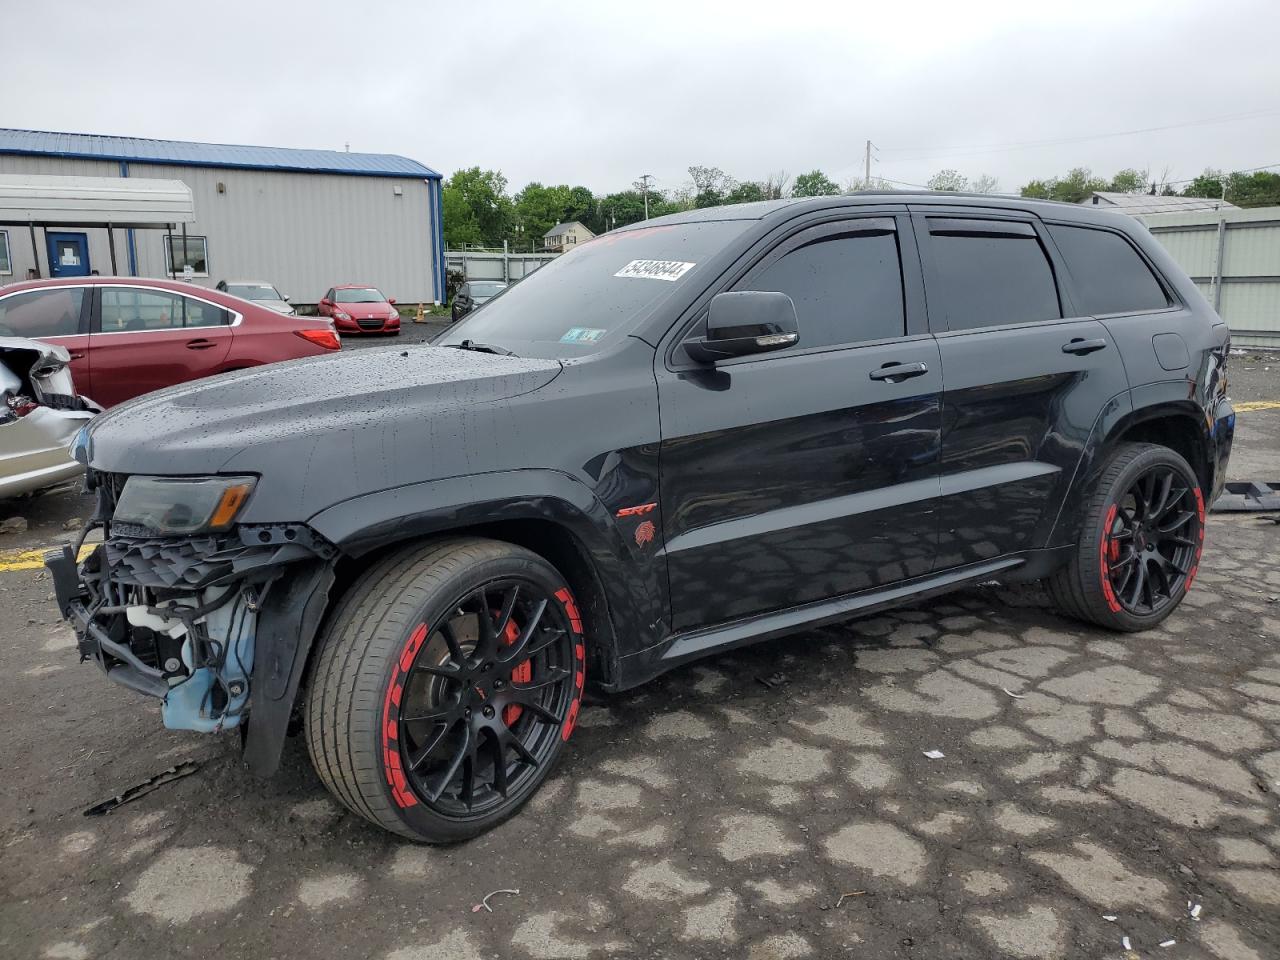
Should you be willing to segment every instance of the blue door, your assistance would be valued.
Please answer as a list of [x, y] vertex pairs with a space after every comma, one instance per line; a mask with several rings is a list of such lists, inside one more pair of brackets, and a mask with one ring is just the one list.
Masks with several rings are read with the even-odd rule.
[[90, 272], [87, 235], [82, 233], [49, 232], [47, 236], [48, 257], [51, 277], [67, 277], [88, 276]]

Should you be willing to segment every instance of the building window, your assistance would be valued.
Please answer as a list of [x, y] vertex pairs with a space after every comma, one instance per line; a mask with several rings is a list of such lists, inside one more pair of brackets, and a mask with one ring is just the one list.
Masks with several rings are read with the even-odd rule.
[[569, 234], [571, 235], [566, 235], [565, 240], [568, 244], [576, 244], [576, 236]]
[[0, 230], [0, 275], [8, 275], [12, 274], [12, 264], [9, 245], [9, 236], [7, 231]]
[[202, 236], [186, 236], [185, 241], [186, 254], [184, 259], [184, 238], [180, 235], [165, 235], [166, 273], [179, 276], [184, 274], [186, 265], [190, 265], [193, 275], [199, 277], [208, 277], [207, 238]]

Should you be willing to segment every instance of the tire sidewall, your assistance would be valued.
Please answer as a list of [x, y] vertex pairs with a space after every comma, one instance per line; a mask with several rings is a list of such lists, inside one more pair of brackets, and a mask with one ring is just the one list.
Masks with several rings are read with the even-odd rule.
[[[403, 679], [402, 658], [414, 630], [425, 624], [428, 629], [468, 592], [486, 581], [512, 577], [524, 578], [537, 584], [562, 605], [578, 654], [579, 670], [584, 670], [584, 642], [576, 601], [566, 581], [545, 561], [528, 551], [494, 543], [504, 552], [476, 563], [465, 564], [440, 583], [404, 624], [402, 634], [388, 657], [379, 688], [377, 723], [373, 725], [373, 741], [370, 746], [378, 760], [380, 784], [386, 789], [390, 808], [412, 833], [431, 842], [449, 842], [470, 838], [495, 826], [516, 813], [549, 776], [557, 764], [581, 706], [582, 685], [575, 686], [567, 720], [547, 759], [508, 801], [495, 810], [472, 818], [452, 818], [431, 810], [394, 769], [400, 759], [398, 743], [391, 739], [386, 715], [393, 684]], [[394, 713], [388, 718], [399, 727]], [[413, 802], [404, 804], [410, 796]]]

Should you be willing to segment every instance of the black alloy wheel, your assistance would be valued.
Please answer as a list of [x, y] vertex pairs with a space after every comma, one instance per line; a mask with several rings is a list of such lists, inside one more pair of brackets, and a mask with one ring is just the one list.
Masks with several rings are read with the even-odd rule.
[[445, 817], [466, 818], [488, 813], [521, 789], [551, 755], [577, 695], [574, 640], [564, 606], [536, 583], [508, 577], [472, 588], [429, 628], [421, 624], [411, 636], [405, 652], [412, 652], [412, 662], [402, 676], [398, 704], [393, 704], [397, 729], [393, 742], [388, 727], [386, 749], [399, 749], [399, 761], [408, 785], [418, 800]]
[[1200, 492], [1171, 465], [1159, 464], [1150, 467], [1136, 477], [1122, 496], [1109, 510], [1105, 535], [1105, 572], [1114, 602], [1130, 614], [1141, 617], [1157, 615], [1176, 601], [1195, 572], [1202, 535]]
[[1133, 632], [1152, 628], [1174, 611], [1191, 587], [1199, 567], [1205, 534], [1205, 500], [1200, 480], [1182, 455], [1167, 447], [1149, 443], [1121, 443], [1101, 463], [1089, 497], [1063, 514], [1062, 523], [1076, 522], [1079, 538], [1066, 563], [1047, 578], [1046, 586], [1055, 603], [1068, 615], [1115, 630]]

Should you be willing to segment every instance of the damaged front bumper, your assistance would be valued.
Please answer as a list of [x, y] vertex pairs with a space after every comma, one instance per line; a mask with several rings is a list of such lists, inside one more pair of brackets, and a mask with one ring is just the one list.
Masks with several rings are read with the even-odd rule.
[[[215, 732], [240, 726], [247, 713], [255, 676], [261, 678], [259, 640], [263, 611], [278, 595], [289, 598], [296, 591], [288, 582], [299, 569], [328, 568], [337, 551], [303, 524], [242, 525], [225, 534], [170, 538], [141, 538], [109, 535], [77, 564], [77, 549], [69, 546], [45, 555], [60, 612], [76, 631], [81, 661], [92, 659], [114, 681], [140, 693], [163, 699], [162, 718], [168, 728]], [[109, 532], [109, 523], [93, 522]]]

